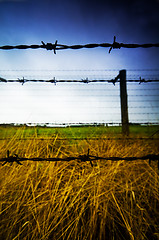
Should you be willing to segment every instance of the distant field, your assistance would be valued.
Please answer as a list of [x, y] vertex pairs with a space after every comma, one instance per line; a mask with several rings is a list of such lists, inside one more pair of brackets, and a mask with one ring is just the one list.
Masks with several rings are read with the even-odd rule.
[[[36, 137], [53, 137], [57, 135], [62, 138], [85, 138], [89, 137], [90, 138], [111, 137], [121, 137], [121, 127], [119, 126], [108, 126], [110, 127], [102, 126], [92, 126], [70, 127], [42, 127], [38, 126], [34, 127], [20, 126], [0, 126], [0, 138], [3, 139], [7, 138], [11, 138], [14, 136], [21, 138]], [[130, 126], [130, 137], [151, 137], [153, 134], [155, 138], [156, 137], [159, 136], [159, 125], [143, 126], [137, 125], [139, 126]]]

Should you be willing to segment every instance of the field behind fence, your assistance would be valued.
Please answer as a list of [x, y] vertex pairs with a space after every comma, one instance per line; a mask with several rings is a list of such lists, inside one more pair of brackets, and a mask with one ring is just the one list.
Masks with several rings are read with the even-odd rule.
[[[1, 74], [2, 79], [1, 83], [1, 108], [3, 123], [8, 114], [8, 125], [0, 124], [0, 159], [2, 163], [0, 167], [1, 174], [0, 183], [0, 239], [29, 239], [63, 239], [99, 239], [118, 240], [152, 239], [157, 240], [159, 236], [158, 225], [159, 214], [158, 209], [159, 205], [158, 178], [159, 148], [159, 110], [158, 82], [157, 73], [142, 71], [141, 75], [128, 72], [127, 77], [127, 83], [128, 105], [129, 135], [122, 134], [122, 126], [120, 96], [120, 85], [117, 79], [118, 71], [114, 74], [103, 71], [102, 78], [89, 76], [85, 72], [69, 78], [64, 71], [65, 79], [55, 76], [54, 82], [27, 82], [26, 79], [33, 80], [32, 76], [25, 76], [18, 72], [18, 77], [13, 75], [14, 71]], [[22, 116], [26, 117], [25, 113], [33, 106], [32, 115], [27, 122], [22, 122]], [[50, 72], [44, 76], [35, 76], [34, 80], [45, 80], [51, 79]], [[79, 82], [57, 82], [61, 80], [78, 80]], [[23, 123], [17, 127], [9, 123]], [[3, 82], [9, 80], [17, 80], [21, 82]], [[19, 115], [20, 122], [16, 121]], [[44, 110], [44, 116], [40, 114]]]

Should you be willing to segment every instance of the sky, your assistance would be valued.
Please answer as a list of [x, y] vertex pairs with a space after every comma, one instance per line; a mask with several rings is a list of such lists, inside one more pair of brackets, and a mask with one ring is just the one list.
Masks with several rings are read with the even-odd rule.
[[[103, 43], [103, 42], [112, 43], [115, 35], [118, 42], [129, 43], [159, 43], [159, 0], [113, 0], [109, 1], [105, 0], [63, 0], [59, 1], [49, 0], [0, 0], [0, 46], [6, 45], [31, 44], [41, 44], [41, 41], [54, 43], [57, 39], [59, 44], [63, 44], [70, 45], [74, 44]], [[112, 91], [112, 95], [119, 94], [117, 85], [114, 92], [114, 86], [92, 84], [84, 85], [78, 84], [71, 86], [63, 84], [57, 86], [46, 84], [32, 84], [27, 83], [22, 86], [15, 83], [0, 83], [0, 123], [9, 122], [21, 123], [28, 122], [87, 122], [120, 121], [120, 107], [119, 96], [117, 97], [114, 112], [112, 112], [112, 105], [108, 104], [108, 99], [101, 100], [102, 91]], [[42, 49], [33, 50], [29, 49], [25, 50], [0, 50], [0, 77], [8, 79], [15, 79], [24, 77], [29, 79], [63, 78], [79, 79], [88, 77], [92, 79], [95, 78], [111, 78], [116, 77], [120, 69], [134, 70], [134, 72], [129, 72], [135, 77], [139, 77], [143, 72], [135, 70], [139, 69], [159, 69], [159, 48], [113, 49], [109, 55], [109, 48], [95, 48], [93, 49], [69, 50], [61, 50], [57, 51], [56, 56], [53, 52]], [[148, 121], [149, 116], [145, 114], [144, 121]], [[155, 120], [159, 122], [159, 116], [155, 114]], [[156, 99], [158, 94], [157, 90], [153, 93]], [[157, 89], [157, 86], [152, 85], [151, 89]], [[139, 119], [139, 115], [136, 115], [135, 121]], [[148, 93], [144, 91], [144, 95]], [[72, 96], [76, 95], [76, 99]], [[147, 97], [143, 96], [143, 100]], [[158, 111], [157, 107], [154, 111]]]

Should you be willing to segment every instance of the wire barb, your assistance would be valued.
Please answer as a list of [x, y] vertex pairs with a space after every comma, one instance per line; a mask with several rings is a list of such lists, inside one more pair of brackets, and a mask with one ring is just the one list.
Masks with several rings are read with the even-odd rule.
[[7, 156], [6, 161], [1, 165], [3, 166], [7, 163], [11, 163], [11, 166], [13, 162], [15, 162], [20, 165], [22, 165], [20, 161], [19, 162], [19, 158], [17, 154], [15, 154], [11, 156], [10, 157], [10, 153], [8, 149], [7, 152]]
[[93, 168], [93, 166], [92, 161], [91, 161], [89, 153], [89, 148], [88, 151], [87, 155], [80, 155], [79, 158], [82, 162], [87, 162], [88, 160]]
[[148, 81], [150, 80], [145, 80], [143, 77], [143, 80], [140, 76], [139, 84], [144, 83], [150, 82]]
[[20, 84], [21, 82], [22, 84], [23, 86], [25, 82], [28, 82], [26, 81], [28, 80], [24, 79], [24, 77], [21, 79], [18, 78]]
[[118, 81], [120, 78], [120, 74], [119, 74], [113, 79], [108, 81], [109, 83], [113, 83], [114, 87], [115, 85]]
[[48, 82], [53, 83], [56, 85], [57, 81], [56, 82], [55, 76], [54, 78], [48, 81]]
[[89, 82], [88, 78], [84, 79], [81, 79], [82, 83], [87, 83], [87, 85], [90, 81]]
[[47, 50], [54, 50], [54, 54], [56, 54], [57, 41], [56, 39], [55, 44], [49, 43], [46, 44], [42, 41], [41, 40], [42, 46], [41, 47], [45, 48]]
[[120, 49], [121, 48], [121, 44], [117, 42], [116, 41], [116, 36], [114, 36], [114, 40], [112, 45], [109, 50], [109, 54], [110, 53], [112, 49]]
[[56, 39], [54, 46], [54, 54], [56, 54], [56, 50], [57, 44], [58, 41]]

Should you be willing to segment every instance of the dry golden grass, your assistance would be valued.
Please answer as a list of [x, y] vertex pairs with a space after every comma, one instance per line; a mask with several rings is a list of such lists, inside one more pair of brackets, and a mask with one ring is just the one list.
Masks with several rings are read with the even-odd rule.
[[[49, 239], [58, 240], [75, 239], [84, 240], [89, 239], [100, 240], [107, 239], [113, 240], [117, 239], [134, 240], [158, 239], [159, 207], [158, 176], [157, 163], [152, 161], [151, 167], [147, 161], [139, 161], [127, 162], [123, 161], [113, 162], [104, 160], [93, 162], [93, 169], [89, 162], [85, 163], [76, 161], [66, 162], [23, 162], [22, 166], [16, 164], [0, 166], [1, 177], [0, 178], [0, 239], [11, 240], [45, 240]], [[87, 153], [89, 147], [91, 155], [108, 156], [140, 156], [153, 153], [159, 154], [158, 141], [145, 142], [140, 140], [134, 142], [110, 140], [96, 140], [73, 142], [63, 141], [58, 141], [58, 137], [56, 136], [50, 140], [41, 140], [36, 136], [31, 140], [18, 140], [20, 132], [10, 140], [5, 140], [1, 141], [0, 157], [5, 157], [8, 148], [12, 154], [17, 154], [21, 157], [57, 157], [76, 156]]]

